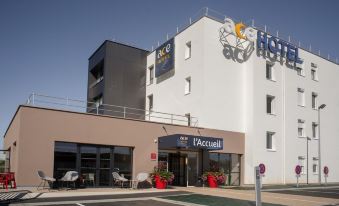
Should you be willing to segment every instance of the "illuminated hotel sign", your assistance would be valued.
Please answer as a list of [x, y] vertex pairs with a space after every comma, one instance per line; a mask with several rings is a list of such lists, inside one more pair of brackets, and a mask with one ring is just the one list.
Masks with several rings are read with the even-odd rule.
[[233, 35], [237, 38], [244, 41], [255, 42], [255, 40], [257, 44], [257, 48], [264, 51], [268, 51], [276, 56], [280, 55], [280, 58], [286, 58], [288, 62], [303, 63], [299, 56], [298, 48], [287, 42], [277, 38], [273, 36], [268, 36], [267, 32], [258, 31], [251, 27], [247, 27], [242, 23], [234, 23], [232, 19], [226, 18], [223, 26], [221, 29], [225, 32]]
[[179, 134], [175, 134], [173, 135], [165, 136], [159, 138], [159, 147], [163, 149], [170, 148], [186, 148], [197, 149], [216, 150], [222, 150], [223, 148], [223, 140], [222, 138], [210, 137], [201, 136], [185, 135]]
[[157, 77], [165, 73], [166, 73], [174, 68], [174, 37], [163, 44], [157, 49], [156, 48], [155, 73], [155, 77]]

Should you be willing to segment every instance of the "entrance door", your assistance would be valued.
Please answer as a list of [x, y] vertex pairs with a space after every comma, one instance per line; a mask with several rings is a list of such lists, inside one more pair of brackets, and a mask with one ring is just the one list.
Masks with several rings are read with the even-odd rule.
[[185, 186], [187, 185], [186, 172], [187, 172], [186, 161], [187, 156], [186, 154], [176, 153], [169, 153], [168, 156], [168, 170], [172, 172], [174, 172], [173, 173], [175, 177], [173, 183], [173, 185], [178, 186]]
[[178, 186], [195, 186], [198, 179], [197, 170], [198, 172], [198, 153], [194, 152], [181, 152], [179, 153], [168, 153], [168, 170], [172, 172], [175, 176], [175, 178], [173, 182], [173, 185]]
[[187, 178], [188, 178], [187, 182], [187, 186], [195, 186], [198, 180], [198, 153], [194, 152], [191, 152], [187, 154]]

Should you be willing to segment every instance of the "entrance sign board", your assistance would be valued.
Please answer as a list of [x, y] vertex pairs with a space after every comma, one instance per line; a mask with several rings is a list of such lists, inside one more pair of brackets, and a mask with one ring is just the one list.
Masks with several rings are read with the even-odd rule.
[[151, 153], [151, 160], [153, 161], [157, 160], [157, 156], [156, 153]]
[[179, 134], [173, 134], [175, 135], [170, 135], [162, 137], [159, 137], [159, 147], [164, 149], [168, 148], [186, 148], [197, 149], [216, 150], [222, 150], [223, 148], [223, 139], [221, 138], [212, 137], [198, 136]]

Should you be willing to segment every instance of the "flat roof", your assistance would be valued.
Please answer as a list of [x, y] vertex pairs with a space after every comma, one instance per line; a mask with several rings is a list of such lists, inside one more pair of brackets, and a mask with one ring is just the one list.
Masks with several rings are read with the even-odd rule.
[[127, 121], [132, 121], [148, 123], [153, 124], [157, 124], [170, 126], [179, 127], [183, 127], [195, 129], [205, 129], [217, 131], [222, 131], [229, 132], [245, 134], [243, 132], [229, 131], [222, 130], [209, 128], [199, 127], [188, 126], [176, 124], [167, 123], [163, 122], [158, 122], [146, 120], [136, 119], [119, 117], [106, 115], [101, 114], [97, 114], [85, 112], [70, 111], [68, 110], [58, 109], [45, 107], [41, 107], [29, 105], [19, 105], [16, 111], [11, 120], [10, 124], [9, 124], [3, 137], [4, 138], [6, 137], [7, 133], [13, 122], [17, 114], [21, 108], [27, 108], [43, 110], [55, 111], [59, 112], [70, 113], [76, 114], [85, 115], [95, 116], [99, 118], [108, 118], [119, 119]]

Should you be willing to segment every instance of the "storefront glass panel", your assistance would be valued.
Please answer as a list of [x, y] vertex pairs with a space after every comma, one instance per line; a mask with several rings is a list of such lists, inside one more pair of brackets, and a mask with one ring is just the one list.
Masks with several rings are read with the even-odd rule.
[[59, 179], [63, 177], [67, 171], [76, 170], [77, 150], [77, 145], [73, 143], [70, 143], [56, 142], [55, 147], [54, 160], [55, 158], [54, 165], [54, 178]]
[[132, 173], [132, 148], [126, 147], [117, 147], [111, 146], [111, 147], [96, 145], [90, 145], [71, 143], [59, 142], [55, 142], [54, 176], [57, 180], [63, 177], [66, 172], [71, 170], [78, 171], [80, 176], [79, 180], [79, 184], [86, 186], [108, 186], [112, 185], [112, 171], [118, 171], [130, 180]]

